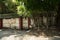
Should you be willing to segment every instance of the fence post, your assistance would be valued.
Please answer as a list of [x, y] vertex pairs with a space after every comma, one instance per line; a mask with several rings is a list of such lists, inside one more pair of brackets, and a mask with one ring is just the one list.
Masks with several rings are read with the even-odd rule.
[[19, 25], [20, 29], [23, 29], [23, 18], [21, 16], [19, 19]]
[[0, 29], [2, 29], [3, 25], [3, 19], [0, 19]]
[[29, 17], [28, 18], [28, 28], [30, 28], [31, 21]]

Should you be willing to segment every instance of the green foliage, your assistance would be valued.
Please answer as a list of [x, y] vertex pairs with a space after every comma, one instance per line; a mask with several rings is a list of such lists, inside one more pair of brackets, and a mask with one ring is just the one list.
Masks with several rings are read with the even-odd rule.
[[26, 10], [24, 6], [24, 4], [20, 5], [18, 5], [17, 8], [17, 12], [21, 17], [26, 11]]
[[4, 12], [7, 13], [13, 13], [14, 14], [15, 13], [19, 15], [20, 16], [29, 16], [30, 14], [29, 10], [28, 12], [25, 6], [25, 2], [24, 4], [25, 1], [21, 0], [0, 0], [0, 4], [4, 4], [5, 8], [4, 10], [8, 12]]
[[40, 15], [41, 12], [46, 11], [56, 11], [59, 3], [60, 1], [60, 0], [0, 0], [0, 2], [6, 3], [5, 4], [5, 5], [7, 9], [7, 11], [11, 11], [18, 14], [20, 16], [27, 16], [36, 15], [36, 14]]
[[19, 16], [28, 17], [29, 17], [31, 12], [28, 10], [27, 9], [25, 3], [27, 2], [23, 0], [18, 0], [17, 6], [18, 4], [17, 9], [17, 13]]
[[35, 9], [40, 10], [55, 10], [57, 5], [59, 1], [60, 0], [27, 0], [27, 7], [28, 9], [37, 10]]

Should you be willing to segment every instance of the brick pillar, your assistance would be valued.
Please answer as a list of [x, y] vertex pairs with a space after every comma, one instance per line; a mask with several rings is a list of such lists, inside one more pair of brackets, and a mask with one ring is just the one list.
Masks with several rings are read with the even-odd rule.
[[23, 18], [21, 16], [19, 19], [19, 25], [20, 29], [23, 29]]
[[28, 28], [30, 28], [31, 22], [30, 18], [28, 18]]
[[3, 19], [0, 19], [0, 30], [3, 26]]

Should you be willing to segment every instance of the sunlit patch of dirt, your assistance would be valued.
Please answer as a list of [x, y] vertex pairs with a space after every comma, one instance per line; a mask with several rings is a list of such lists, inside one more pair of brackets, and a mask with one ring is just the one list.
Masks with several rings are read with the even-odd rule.
[[46, 39], [44, 36], [40, 36], [36, 37], [38, 36], [33, 36], [25, 35], [24, 39], [22, 40], [48, 40], [50, 38], [46, 37]]

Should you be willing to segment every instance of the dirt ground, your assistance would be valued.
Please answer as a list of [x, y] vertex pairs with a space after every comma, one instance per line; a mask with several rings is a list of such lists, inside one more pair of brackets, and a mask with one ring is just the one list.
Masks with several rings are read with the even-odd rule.
[[19, 30], [7, 29], [0, 29], [0, 40], [60, 40], [60, 37], [59, 36], [49, 37], [40, 36], [39, 34], [39, 36], [31, 35], [30, 34], [30, 30], [25, 31], [23, 30]]

